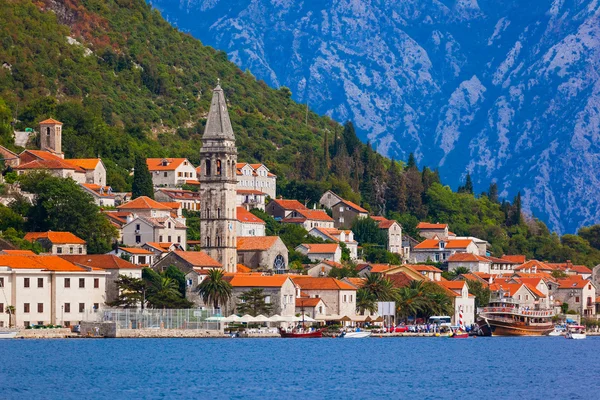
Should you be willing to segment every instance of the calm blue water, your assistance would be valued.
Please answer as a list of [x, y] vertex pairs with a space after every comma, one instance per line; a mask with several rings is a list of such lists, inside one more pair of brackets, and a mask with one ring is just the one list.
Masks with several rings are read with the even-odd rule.
[[597, 361], [600, 353], [600, 338], [589, 338], [582, 341], [566, 340], [562, 338], [481, 338], [462, 340], [435, 338], [373, 339], [358, 340], [328, 339], [182, 339], [0, 340], [0, 399], [122, 399], [207, 398], [348, 399], [371, 398], [460, 399], [596, 399], [600, 398], [600, 368]]

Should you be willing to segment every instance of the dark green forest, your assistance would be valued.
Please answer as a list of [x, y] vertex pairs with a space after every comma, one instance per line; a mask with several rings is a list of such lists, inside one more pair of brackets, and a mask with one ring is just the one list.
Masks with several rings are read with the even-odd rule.
[[[376, 213], [398, 220], [408, 234], [415, 235], [417, 221], [447, 222], [455, 234], [476, 236], [489, 241], [494, 255], [517, 254], [548, 261], [570, 260], [590, 266], [600, 263], [600, 227], [583, 228], [577, 235], [556, 236], [543, 223], [522, 213], [519, 195], [513, 199], [499, 199], [502, 189], [492, 184], [486, 193], [473, 193], [469, 175], [456, 193], [442, 183], [436, 170], [417, 166], [414, 159], [395, 161], [387, 159], [359, 140], [351, 123], [341, 125], [327, 117], [318, 115], [292, 101], [289, 88], [273, 89], [228, 61], [226, 55], [175, 29], [143, 0], [5, 0], [0, 5], [0, 144], [14, 151], [22, 151], [13, 144], [12, 129], [36, 128], [40, 120], [50, 117], [63, 121], [63, 150], [67, 158], [101, 156], [107, 166], [109, 183], [116, 191], [131, 190], [132, 182], [130, 171], [137, 157], [186, 157], [196, 164], [199, 160], [200, 140], [214, 87], [219, 79], [226, 95], [241, 161], [265, 163], [278, 177], [278, 195], [315, 203], [328, 188]], [[0, 229], [20, 211], [0, 206]]]

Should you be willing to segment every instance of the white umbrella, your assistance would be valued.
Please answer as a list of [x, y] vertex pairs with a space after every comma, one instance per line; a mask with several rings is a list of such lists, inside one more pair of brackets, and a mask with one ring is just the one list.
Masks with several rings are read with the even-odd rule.
[[239, 322], [247, 322], [245, 323], [257, 322], [255, 318], [255, 317], [252, 316], [248, 314], [246, 314], [240, 318]]
[[272, 316], [268, 319], [269, 321], [270, 322], [282, 322], [283, 320], [281, 316], [277, 314], [276, 314]]
[[241, 318], [235, 314], [233, 314], [225, 318], [222, 322], [240, 322]]
[[269, 317], [267, 317], [261, 314], [255, 317], [255, 322], [268, 322], [270, 321]]
[[[316, 320], [306, 315], [304, 315], [304, 322], [317, 322]], [[302, 321], [302, 317], [303, 316], [299, 317], [300, 321]]]

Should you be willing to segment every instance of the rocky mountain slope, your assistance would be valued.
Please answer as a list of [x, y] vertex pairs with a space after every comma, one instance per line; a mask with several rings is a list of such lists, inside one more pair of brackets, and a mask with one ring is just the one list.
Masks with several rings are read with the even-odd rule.
[[404, 159], [413, 151], [421, 165], [440, 166], [443, 180], [457, 186], [470, 171], [478, 191], [486, 189], [491, 180], [497, 181], [504, 196], [510, 197], [521, 189], [525, 207], [560, 232], [570, 232], [582, 225], [600, 221], [599, 169], [600, 121], [600, 19], [599, 1], [555, 0], [407, 0], [401, 2], [361, 0], [294, 1], [290, 0], [151, 0], [152, 4], [171, 22], [210, 45], [227, 52], [231, 60], [273, 86], [288, 86], [295, 99], [340, 121], [352, 120], [363, 135], [384, 155]]

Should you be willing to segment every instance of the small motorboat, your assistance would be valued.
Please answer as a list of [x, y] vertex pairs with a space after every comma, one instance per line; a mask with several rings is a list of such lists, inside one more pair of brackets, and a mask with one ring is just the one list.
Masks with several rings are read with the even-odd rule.
[[340, 334], [340, 338], [366, 338], [371, 336], [371, 332], [369, 331], [356, 331], [352, 332], [343, 332]]
[[586, 336], [585, 327], [580, 325], [575, 325], [577, 326], [569, 326], [566, 333], [565, 338], [570, 339], [576, 339], [580, 340], [582, 339], [586, 339]]
[[554, 337], [561, 336], [565, 336], [566, 332], [566, 328], [565, 327], [560, 325], [556, 325], [553, 331], [552, 331], [547, 335], [550, 336]]
[[466, 332], [455, 332], [450, 335], [447, 337], [451, 338], [462, 339], [470, 337], [468, 336], [470, 335]]
[[8, 339], [15, 338], [18, 332], [19, 331], [0, 331], [0, 339]]
[[312, 330], [294, 330], [289, 332], [285, 330], [280, 328], [279, 332], [282, 338], [322, 338], [323, 329]]

